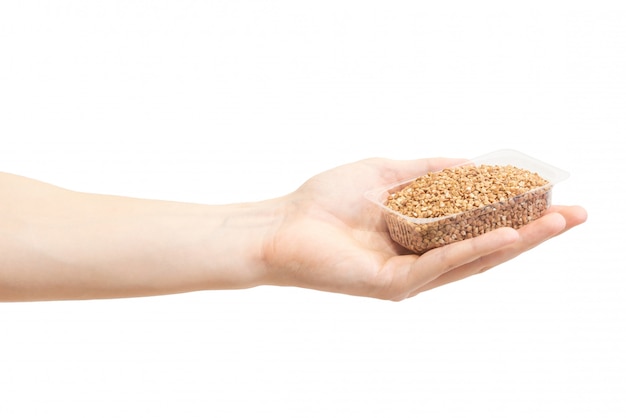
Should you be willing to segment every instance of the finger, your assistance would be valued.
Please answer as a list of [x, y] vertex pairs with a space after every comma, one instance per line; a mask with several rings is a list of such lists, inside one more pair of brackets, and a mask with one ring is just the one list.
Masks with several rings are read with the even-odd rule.
[[[484, 272], [496, 266], [512, 259], [564, 231], [567, 225], [566, 219], [558, 212], [554, 212], [546, 215], [520, 229], [519, 234], [520, 238], [514, 243], [502, 247], [496, 251], [476, 259], [471, 262], [450, 271], [424, 286], [420, 291], [424, 291], [445, 285], [476, 274]], [[478, 239], [480, 237], [469, 240]]]
[[[518, 232], [511, 228], [500, 228], [481, 236], [452, 244], [432, 250], [421, 256], [414, 265], [415, 269], [412, 273], [416, 279], [409, 294], [413, 295], [423, 290], [432, 288], [434, 283], [440, 282], [442, 277], [450, 272], [456, 271], [463, 272], [460, 268], [515, 243], [519, 238]], [[457, 280], [463, 277], [459, 276]]]
[[[473, 261], [474, 265], [463, 266], [468, 270], [473, 270], [480, 273], [485, 271], [539, 245], [547, 240], [559, 235], [572, 228], [585, 222], [587, 217], [587, 213], [582, 207], [576, 206], [553, 206], [546, 214], [537, 220], [519, 229], [520, 239], [515, 246], [511, 246], [503, 249], [479, 260]], [[456, 274], [466, 277], [469, 271], [451, 272], [448, 276], [452, 277]]]
[[561, 233], [565, 232], [574, 227], [586, 222], [588, 215], [585, 209], [579, 206], [569, 206], [553, 205], [548, 209], [547, 213], [552, 213], [556, 212], [561, 214], [565, 218], [566, 222], [566, 227]]
[[469, 161], [467, 159], [449, 158], [428, 158], [430, 159], [420, 160], [422, 164], [422, 171], [429, 172], [438, 171], [450, 167], [466, 163]]
[[[520, 254], [537, 246], [541, 243], [585, 222], [588, 216], [586, 210], [579, 206], [567, 206], [553, 205], [543, 217], [519, 230], [521, 238], [516, 245], [501, 249], [487, 256], [481, 257], [467, 264], [451, 270], [414, 291], [409, 298], [419, 293], [457, 281], [475, 274], [481, 273], [516, 257]], [[547, 216], [551, 214], [560, 214], [562, 219]], [[566, 223], [563, 227], [563, 219]]]
[[427, 158], [429, 159], [406, 160], [372, 159], [379, 167], [387, 172], [385, 176], [389, 182], [393, 182], [400, 181], [419, 176], [432, 172], [439, 171], [445, 168], [456, 166], [467, 162], [467, 159], [451, 158]]

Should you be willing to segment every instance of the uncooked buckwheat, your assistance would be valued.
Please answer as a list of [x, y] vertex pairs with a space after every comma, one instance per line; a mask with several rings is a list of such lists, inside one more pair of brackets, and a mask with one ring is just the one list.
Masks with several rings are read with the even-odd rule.
[[446, 169], [420, 177], [402, 189], [389, 195], [385, 204], [392, 212], [385, 213], [392, 238], [405, 247], [419, 254], [449, 243], [477, 236], [494, 229], [505, 226], [518, 228], [542, 216], [550, 204], [551, 188], [549, 182], [537, 174], [514, 166], [482, 165], [468, 165]]

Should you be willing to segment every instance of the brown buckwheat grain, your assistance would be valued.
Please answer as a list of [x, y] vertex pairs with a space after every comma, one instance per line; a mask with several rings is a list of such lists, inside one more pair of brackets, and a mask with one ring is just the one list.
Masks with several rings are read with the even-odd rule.
[[385, 214], [392, 239], [405, 247], [419, 254], [434, 248], [453, 242], [477, 236], [494, 229], [505, 226], [518, 228], [541, 216], [549, 206], [551, 188], [549, 182], [537, 174], [514, 166], [481, 165], [477, 166], [469, 165], [441, 170], [440, 172], [430, 173], [418, 178], [400, 190], [390, 194], [385, 204], [392, 211]]

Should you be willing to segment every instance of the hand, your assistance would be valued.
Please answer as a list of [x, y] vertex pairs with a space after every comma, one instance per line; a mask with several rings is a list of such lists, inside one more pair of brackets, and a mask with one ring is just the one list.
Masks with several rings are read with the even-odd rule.
[[382, 159], [370, 159], [342, 166], [320, 174], [312, 178], [296, 191], [282, 199], [285, 213], [283, 220], [265, 245], [264, 256], [268, 270], [267, 280], [269, 284], [292, 286], [399, 301], [416, 295], [421, 292], [483, 272], [514, 257], [567, 230], [584, 222], [587, 215], [583, 208], [575, 206], [552, 206], [544, 216], [518, 230], [501, 228], [478, 237], [451, 244], [428, 252], [421, 256], [410, 253], [391, 240], [381, 210], [363, 197], [365, 191], [378, 186], [414, 177], [457, 164], [464, 160], [444, 159], [439, 158], [413, 161], [394, 161]]
[[467, 240], [432, 250], [421, 256], [410, 253], [391, 240], [380, 209], [364, 198], [365, 190], [457, 164], [463, 160], [441, 159], [402, 161], [371, 159], [336, 168], [313, 177], [296, 191], [284, 197], [260, 202], [216, 206], [74, 192], [31, 179], [0, 173], [0, 198], [8, 204], [0, 206], [0, 245], [6, 260], [0, 264], [0, 300], [11, 301], [132, 297], [215, 289], [237, 289], [266, 284], [292, 286], [378, 298], [400, 300], [483, 271], [508, 260], [548, 239], [586, 221], [586, 212], [580, 207], [553, 206], [545, 216], [518, 230], [504, 228]]

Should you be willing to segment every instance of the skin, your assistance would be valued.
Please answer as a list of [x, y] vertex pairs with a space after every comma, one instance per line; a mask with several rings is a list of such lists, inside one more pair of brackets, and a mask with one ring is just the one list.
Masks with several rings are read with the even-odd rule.
[[482, 272], [509, 260], [586, 221], [586, 210], [577, 206], [552, 206], [547, 214], [521, 229], [502, 228], [477, 237], [432, 250], [421, 256], [409, 253], [390, 239], [380, 210], [362, 196], [366, 190], [458, 164], [463, 160], [437, 158], [408, 161], [385, 160], [376, 158], [340, 166], [313, 177], [292, 193], [266, 201], [225, 205], [205, 205], [76, 192], [12, 174], [0, 174], [0, 197], [4, 203], [0, 208], [0, 301], [25, 301], [137, 297], [216, 289], [240, 289], [264, 285], [293, 286], [324, 291], [399, 301], [429, 290]]

